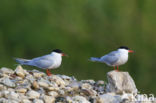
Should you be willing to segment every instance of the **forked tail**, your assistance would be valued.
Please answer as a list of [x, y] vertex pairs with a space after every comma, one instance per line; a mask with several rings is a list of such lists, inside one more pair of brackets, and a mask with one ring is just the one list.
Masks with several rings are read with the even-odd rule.
[[17, 62], [23, 65], [29, 65], [30, 60], [19, 58], [15, 58], [16, 62]]
[[100, 58], [95, 57], [91, 57], [90, 60], [91, 61], [96, 62], [100, 62]]

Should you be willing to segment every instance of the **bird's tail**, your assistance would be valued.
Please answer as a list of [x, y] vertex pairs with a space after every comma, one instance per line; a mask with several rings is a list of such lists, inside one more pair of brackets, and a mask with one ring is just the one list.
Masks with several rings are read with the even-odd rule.
[[101, 59], [96, 57], [92, 57], [91, 56], [90, 61], [97, 62], [101, 61], [99, 60]]
[[30, 60], [26, 59], [19, 58], [15, 58], [16, 62], [17, 62], [23, 65], [29, 65]]

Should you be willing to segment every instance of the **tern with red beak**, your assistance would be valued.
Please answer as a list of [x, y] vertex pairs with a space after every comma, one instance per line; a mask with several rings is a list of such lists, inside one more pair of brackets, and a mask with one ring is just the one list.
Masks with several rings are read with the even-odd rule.
[[31, 59], [26, 59], [16, 58], [16, 61], [21, 64], [24, 65], [34, 66], [39, 68], [46, 69], [46, 72], [49, 77], [51, 74], [50, 69], [54, 69], [58, 68], [61, 64], [62, 60], [62, 56], [66, 56], [60, 49], [56, 49], [52, 51], [51, 54], [46, 55], [39, 57]]
[[99, 58], [95, 57], [91, 57], [90, 60], [94, 62], [98, 62], [105, 63], [109, 66], [113, 66], [114, 67], [114, 71], [116, 66], [118, 71], [118, 66], [125, 64], [128, 60], [128, 54], [133, 52], [133, 51], [129, 49], [129, 48], [125, 46], [122, 46], [120, 47], [115, 51], [113, 51]]

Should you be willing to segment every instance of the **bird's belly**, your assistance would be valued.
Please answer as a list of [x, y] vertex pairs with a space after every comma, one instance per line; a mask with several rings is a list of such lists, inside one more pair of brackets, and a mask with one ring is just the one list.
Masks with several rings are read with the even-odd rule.
[[52, 65], [47, 69], [54, 69], [58, 68], [61, 64], [62, 63], [56, 63]]
[[124, 57], [125, 58], [120, 58], [115, 64], [114, 62], [114, 66], [119, 66], [125, 64], [128, 60], [128, 58]]

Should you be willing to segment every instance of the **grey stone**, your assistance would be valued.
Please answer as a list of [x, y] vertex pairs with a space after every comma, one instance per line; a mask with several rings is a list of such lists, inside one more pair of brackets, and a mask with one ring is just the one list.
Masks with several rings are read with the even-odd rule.
[[[36, 70], [27, 71], [20, 66], [18, 66], [15, 71], [11, 70], [12, 69], [4, 68], [0, 69], [0, 103], [155, 103], [153, 102], [147, 101], [149, 102], [138, 101], [134, 101], [133, 98], [135, 99], [142, 94], [137, 94], [137, 90], [135, 86], [135, 84], [133, 80], [127, 72], [120, 72], [112, 71], [107, 74], [108, 78], [108, 83], [105, 82], [101, 80], [96, 82], [97, 81], [91, 80], [83, 80], [79, 81], [73, 77], [71, 77], [63, 75], [57, 75], [47, 76], [46, 74]], [[16, 73], [17, 75], [14, 74]]]
[[72, 97], [72, 99], [73, 103], [90, 103], [85, 97], [81, 96], [76, 96]]
[[21, 65], [18, 65], [15, 70], [15, 73], [19, 76], [23, 78], [25, 77], [26, 73], [26, 72], [22, 67]]
[[33, 103], [44, 103], [43, 100], [39, 99], [35, 99], [34, 98]]
[[137, 89], [134, 82], [132, 78], [129, 74], [128, 72], [120, 72], [116, 71], [112, 71], [107, 73], [108, 82], [106, 91], [109, 92], [121, 93], [125, 92], [128, 93], [132, 93], [137, 94]]
[[31, 90], [29, 91], [28, 91], [26, 95], [31, 99], [39, 98], [40, 97], [40, 93], [39, 93], [35, 91]]
[[120, 96], [115, 96], [108, 94], [102, 94], [104, 95], [100, 95], [97, 101], [99, 102], [97, 103], [121, 103], [122, 100]]
[[1, 73], [6, 74], [13, 74], [15, 72], [13, 70], [5, 67], [2, 67], [0, 70]]
[[52, 96], [48, 96], [46, 94], [43, 98], [44, 102], [47, 103], [54, 103], [55, 99], [56, 98]]
[[0, 82], [9, 87], [15, 87], [16, 86], [14, 82], [7, 77], [3, 77], [5, 78], [1, 78], [0, 81]]

